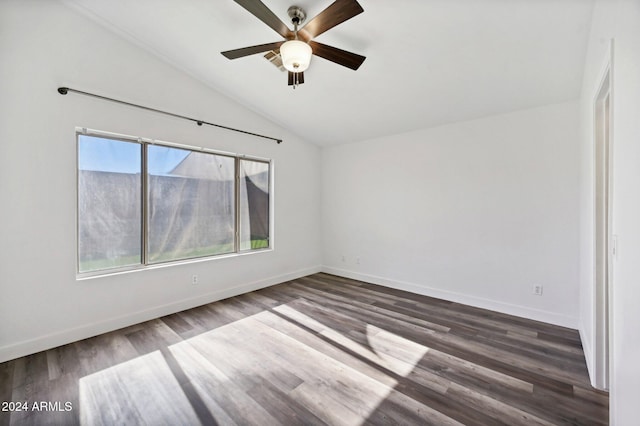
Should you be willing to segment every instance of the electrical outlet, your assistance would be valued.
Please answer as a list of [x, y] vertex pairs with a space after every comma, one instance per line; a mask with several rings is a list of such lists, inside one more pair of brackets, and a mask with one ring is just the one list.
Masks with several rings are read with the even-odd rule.
[[346, 262], [346, 257], [347, 256], [343, 255], [342, 254], [341, 259], [343, 263]]
[[541, 296], [543, 293], [543, 287], [542, 285], [534, 284], [533, 287], [533, 294], [536, 295]]
[[198, 277], [199, 276], [195, 274], [193, 275], [192, 276], [192, 280], [191, 280], [193, 285], [197, 285], [199, 280]]

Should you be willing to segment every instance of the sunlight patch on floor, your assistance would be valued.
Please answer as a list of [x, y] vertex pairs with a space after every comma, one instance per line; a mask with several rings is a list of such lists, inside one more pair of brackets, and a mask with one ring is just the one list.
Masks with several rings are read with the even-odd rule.
[[[429, 348], [370, 324], [367, 324], [367, 337], [370, 346], [380, 360], [390, 366], [389, 368], [399, 375], [406, 376], [412, 372], [417, 364], [425, 355], [429, 350]], [[384, 364], [379, 365], [384, 366]]]
[[[259, 401], [264, 395], [284, 401], [285, 396], [329, 424], [359, 425], [389, 397], [408, 399], [394, 390], [398, 377], [412, 375], [417, 363], [428, 353], [428, 348], [378, 327], [354, 320], [353, 329], [345, 335], [322, 323], [322, 315], [314, 318], [288, 305], [281, 305], [270, 311], [265, 311], [225, 325], [173, 345], [85, 377], [80, 380], [81, 424], [127, 424], [139, 422], [150, 424], [167, 424], [174, 420], [184, 424], [200, 424], [204, 412], [220, 424], [230, 424], [239, 419], [250, 424], [279, 424], [278, 413], [270, 412]], [[282, 410], [292, 409], [283, 404]]]
[[80, 421], [82, 425], [147, 424], [169, 424], [167, 419], [182, 419], [182, 424], [199, 424], [198, 418], [183, 392], [180, 385], [159, 350], [81, 378], [79, 384]]

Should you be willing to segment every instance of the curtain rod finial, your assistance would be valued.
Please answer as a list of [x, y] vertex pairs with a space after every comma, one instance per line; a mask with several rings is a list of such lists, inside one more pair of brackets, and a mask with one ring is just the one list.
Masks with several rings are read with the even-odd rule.
[[66, 87], [59, 87], [57, 90], [59, 94], [64, 95], [66, 95], [67, 94], [69, 89]]
[[278, 139], [277, 141], [276, 139], [277, 144], [281, 144], [282, 143], [282, 139]]

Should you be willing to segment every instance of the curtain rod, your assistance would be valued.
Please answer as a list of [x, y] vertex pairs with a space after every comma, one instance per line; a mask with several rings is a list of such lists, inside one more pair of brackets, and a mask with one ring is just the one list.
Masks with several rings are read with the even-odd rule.
[[279, 144], [282, 142], [282, 139], [275, 138], [247, 131], [226, 126], [208, 122], [157, 109], [144, 106], [124, 101], [103, 96], [66, 87], [59, 87], [57, 90], [59, 94], [64, 95], [71, 92], [93, 97], [100, 99], [122, 104], [162, 114], [195, 122], [198, 126], [202, 126], [204, 124], [228, 130], [250, 135], [275, 141]]

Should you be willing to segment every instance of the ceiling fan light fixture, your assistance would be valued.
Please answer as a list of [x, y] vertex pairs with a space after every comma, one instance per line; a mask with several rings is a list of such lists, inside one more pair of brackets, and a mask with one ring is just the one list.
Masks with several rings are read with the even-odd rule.
[[280, 46], [280, 53], [282, 58], [283, 66], [289, 71], [297, 73], [299, 72], [303, 72], [309, 67], [311, 59], [312, 51], [311, 47], [303, 41], [299, 40], [288, 40]]

